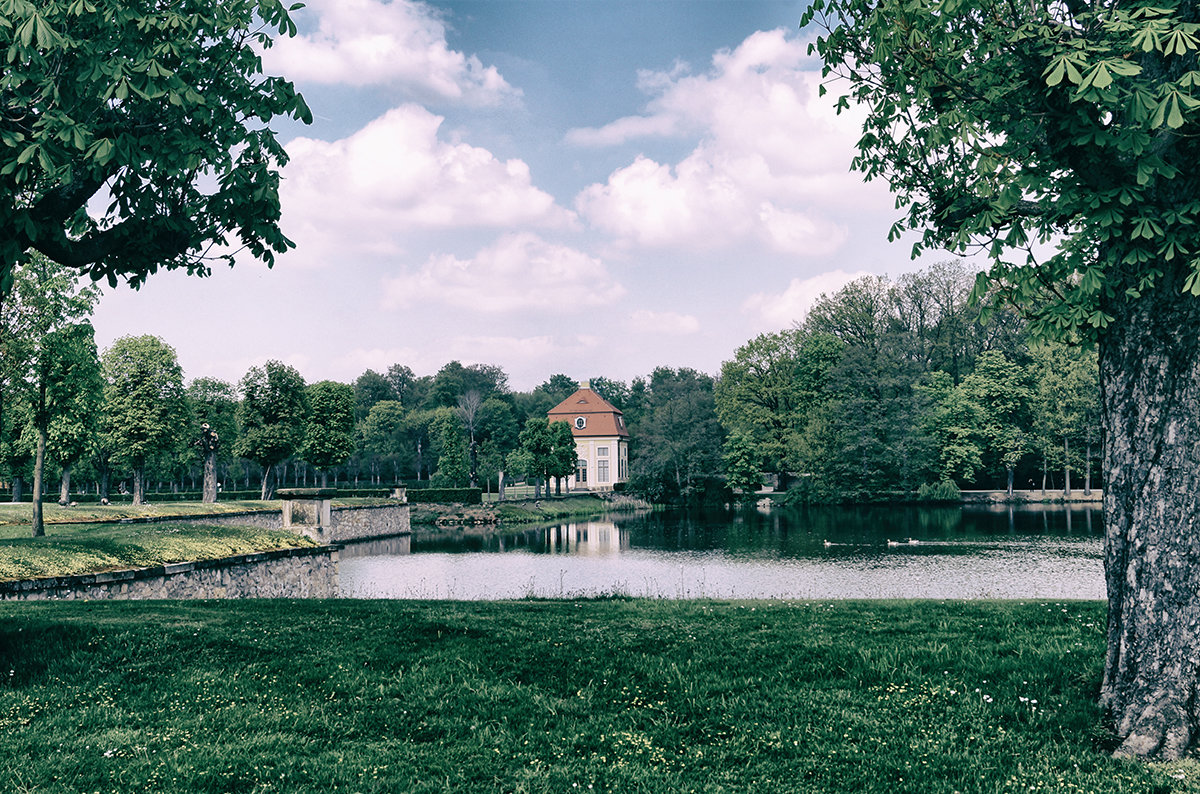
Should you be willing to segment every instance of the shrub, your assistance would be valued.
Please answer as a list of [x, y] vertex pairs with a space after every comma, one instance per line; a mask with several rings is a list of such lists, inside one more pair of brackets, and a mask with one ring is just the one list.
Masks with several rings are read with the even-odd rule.
[[917, 500], [923, 502], [961, 502], [961, 494], [956, 484], [949, 480], [943, 480], [935, 484], [931, 483], [922, 484], [919, 488], [917, 494]]
[[482, 504], [482, 490], [478, 488], [426, 488], [407, 492], [407, 498], [410, 503], [448, 503], [474, 505]]

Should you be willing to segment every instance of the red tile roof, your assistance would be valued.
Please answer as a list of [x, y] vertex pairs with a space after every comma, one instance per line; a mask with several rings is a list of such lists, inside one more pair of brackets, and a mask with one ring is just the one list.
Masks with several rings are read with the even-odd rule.
[[[549, 421], [565, 421], [570, 423], [575, 437], [622, 437], [627, 438], [629, 434], [624, 422], [622, 412], [589, 388], [583, 386], [548, 412]], [[581, 417], [584, 419], [584, 428], [578, 427], [576, 420]]]

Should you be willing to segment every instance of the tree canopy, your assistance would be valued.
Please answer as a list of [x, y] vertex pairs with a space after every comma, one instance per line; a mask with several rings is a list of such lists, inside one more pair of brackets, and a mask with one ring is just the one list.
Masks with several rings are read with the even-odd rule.
[[869, 110], [853, 165], [870, 179], [887, 179], [907, 212], [891, 232], [920, 231], [914, 254], [929, 248], [988, 253], [995, 266], [979, 280], [979, 296], [989, 279], [999, 285], [998, 298], [1018, 301], [1031, 316], [1035, 335], [1070, 329], [1092, 332], [1114, 321], [1110, 302], [1141, 294], [1162, 281], [1200, 296], [1200, 205], [1194, 168], [1200, 144], [1190, 130], [1200, 110], [1200, 71], [1196, 71], [1195, 3], [1069, 3], [1013, 5], [997, 0], [816, 0], [803, 18], [825, 29], [812, 47], [825, 60], [824, 74], [845, 77], [849, 91], [837, 101], [841, 109], [855, 103]]
[[159, 268], [206, 275], [214, 258], [231, 262], [240, 249], [270, 265], [274, 256], [292, 245], [279, 228], [278, 170], [288, 158], [268, 123], [280, 114], [311, 122], [310, 111], [288, 80], [262, 75], [257, 47], [270, 46], [272, 31], [294, 36], [295, 27], [280, 0], [229, 0], [220, 3], [148, 4], [119, 0], [5, 0], [0, 6], [0, 52], [7, 54], [0, 78], [0, 295], [10, 290], [15, 266], [33, 249], [59, 263], [115, 285], [120, 277], [136, 286]]

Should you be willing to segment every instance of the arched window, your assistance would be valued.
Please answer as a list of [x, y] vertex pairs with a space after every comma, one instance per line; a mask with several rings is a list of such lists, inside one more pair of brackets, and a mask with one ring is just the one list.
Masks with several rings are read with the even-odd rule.
[[586, 426], [586, 418], [582, 416], [578, 416], [574, 421], [574, 425], [576, 429], [584, 429]]

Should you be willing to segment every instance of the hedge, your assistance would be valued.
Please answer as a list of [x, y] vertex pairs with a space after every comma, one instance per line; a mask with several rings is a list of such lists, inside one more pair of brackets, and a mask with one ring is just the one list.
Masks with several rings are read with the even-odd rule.
[[473, 505], [482, 504], [482, 488], [423, 488], [422, 489], [408, 490], [406, 494], [409, 503], [449, 503]]

